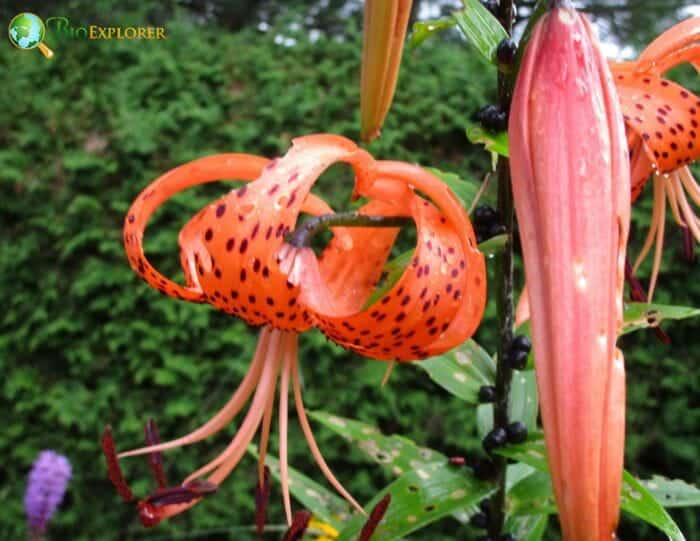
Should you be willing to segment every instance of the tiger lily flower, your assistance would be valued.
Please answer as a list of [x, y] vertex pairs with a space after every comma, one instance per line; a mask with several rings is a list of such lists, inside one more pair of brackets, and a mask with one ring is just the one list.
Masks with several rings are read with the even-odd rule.
[[370, 141], [378, 137], [394, 96], [405, 38], [413, 0], [366, 0], [364, 11], [364, 36], [361, 81], [361, 138], [365, 141]]
[[[316, 443], [304, 407], [298, 367], [298, 334], [316, 327], [338, 344], [367, 357], [391, 361], [411, 361], [449, 350], [467, 339], [477, 328], [485, 306], [485, 266], [466, 213], [441, 181], [418, 166], [376, 160], [349, 140], [329, 134], [299, 137], [285, 156], [273, 161], [245, 154], [221, 154], [189, 162], [159, 177], [137, 197], [126, 217], [123, 236], [131, 267], [150, 285], [170, 297], [206, 304], [261, 328], [257, 348], [248, 373], [225, 406], [200, 428], [175, 440], [121, 453], [119, 457], [158, 453], [200, 441], [222, 430], [252, 400], [232, 442], [213, 460], [188, 476], [179, 487], [161, 488], [138, 504], [142, 520], [147, 526], [180, 513], [214, 491], [240, 461], [256, 433], [260, 433], [257, 501], [267, 501], [265, 462], [278, 382], [279, 394], [280, 475], [287, 523], [292, 523], [287, 461], [288, 395], [292, 390], [299, 422], [313, 456], [328, 482], [359, 511], [363, 510], [331, 472]], [[412, 263], [393, 287], [369, 307], [364, 307], [379, 279], [398, 232], [399, 228], [335, 227], [333, 238], [318, 259], [310, 248], [294, 245], [287, 240], [301, 212], [313, 215], [333, 213], [325, 202], [310, 192], [321, 172], [336, 162], [347, 162], [356, 170], [356, 194], [370, 199], [359, 214], [411, 217], [416, 225], [418, 241]], [[185, 188], [230, 177], [250, 182], [206, 206], [185, 225], [179, 235], [181, 265], [187, 279], [184, 287], [162, 276], [148, 261], [141, 245], [148, 219], [161, 204]], [[112, 442], [106, 442], [110, 475], [122, 496], [131, 497], [121, 480]], [[432, 202], [415, 193], [420, 189]]]
[[611, 73], [588, 21], [565, 2], [554, 2], [555, 6], [539, 20], [528, 43], [514, 92], [509, 127], [512, 184], [528, 284], [537, 379], [549, 465], [564, 538], [569, 541], [612, 540], [618, 520], [624, 445], [625, 380], [623, 357], [614, 345], [621, 325], [625, 251], [630, 215], [630, 177], [622, 114]]
[[700, 130], [700, 98], [678, 84], [663, 78], [664, 72], [684, 62], [700, 67], [700, 17], [693, 17], [667, 30], [649, 45], [635, 62], [611, 62], [626, 125], [632, 171], [632, 200], [637, 200], [650, 177], [653, 181], [654, 205], [650, 228], [642, 249], [633, 266], [635, 273], [654, 245], [654, 256], [648, 296], [651, 302], [657, 281], [663, 249], [667, 199], [675, 220], [696, 242], [700, 242], [700, 221], [692, 204], [700, 205], [700, 185], [695, 181], [688, 165], [700, 157], [700, 142], [697, 137]]

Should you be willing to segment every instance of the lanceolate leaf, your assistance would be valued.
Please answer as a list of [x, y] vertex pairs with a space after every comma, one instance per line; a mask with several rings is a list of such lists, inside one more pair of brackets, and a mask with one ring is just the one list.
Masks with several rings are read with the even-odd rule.
[[515, 538], [521, 541], [540, 541], [546, 531], [548, 522], [548, 515], [541, 515], [518, 516], [509, 516], [506, 522], [505, 530], [513, 534]]
[[505, 157], [509, 157], [508, 137], [506, 132], [493, 133], [486, 130], [481, 125], [472, 125], [467, 127], [466, 132], [467, 138], [474, 144], [483, 144], [486, 149], [491, 152]]
[[425, 40], [440, 32], [453, 27], [456, 25], [456, 21], [449, 19], [442, 19], [440, 20], [419, 21], [414, 23], [409, 42], [410, 48], [415, 48], [422, 44]]
[[653, 496], [666, 508], [677, 507], [700, 506], [700, 488], [677, 479], [669, 479], [656, 475], [650, 479], [640, 481]]
[[[393, 541], [464, 508], [475, 506], [479, 501], [493, 493], [495, 486], [477, 481], [463, 469], [451, 466], [445, 462], [424, 465], [403, 475], [384, 489], [369, 503], [365, 506], [369, 510], [387, 494], [391, 494], [391, 501], [386, 514], [372, 538], [384, 541]], [[358, 516], [350, 520], [340, 534], [338, 541], [355, 541], [364, 523], [366, 517]]]
[[421, 362], [416, 365], [425, 370], [433, 381], [455, 396], [472, 404], [478, 404], [478, 393], [481, 386], [494, 384], [495, 373], [496, 369], [494, 359], [472, 339], [461, 346], [447, 353]]
[[410, 470], [437, 462], [441, 463], [447, 461], [445, 456], [433, 450], [419, 447], [412, 441], [399, 435], [385, 436], [375, 427], [355, 420], [339, 417], [320, 411], [308, 412], [310, 416], [321, 424], [345, 438], [379, 464], [395, 475], [400, 475]]
[[685, 537], [673, 520], [649, 491], [636, 479], [626, 470], [623, 475], [623, 485], [621, 503], [622, 509], [629, 513], [634, 515], [655, 526], [665, 533], [673, 541], [685, 541]]
[[[626, 470], [623, 475], [623, 484], [621, 502], [621, 506], [623, 510], [655, 526], [662, 531], [673, 541], [685, 541], [685, 537], [673, 520], [664, 509], [661, 504], [647, 488]], [[523, 444], [517, 445], [510, 445], [497, 451], [501, 455], [521, 461], [534, 467], [543, 472], [548, 472], [544, 440], [539, 434]]]
[[624, 316], [624, 325], [622, 331], [622, 335], [640, 329], [658, 326], [660, 322], [666, 319], [677, 320], [698, 317], [700, 316], [700, 309], [691, 307], [665, 305], [641, 303], [629, 303], [625, 305]]
[[471, 179], [465, 179], [456, 174], [429, 167], [424, 168], [440, 178], [460, 199], [464, 207], [468, 208], [474, 200], [481, 185], [481, 183]]
[[490, 62], [494, 62], [494, 54], [500, 42], [508, 37], [507, 33], [496, 18], [483, 6], [479, 0], [463, 0], [464, 6], [463, 10], [454, 12], [453, 16], [458, 26], [465, 36], [486, 59]]
[[[341, 528], [344, 522], [350, 517], [351, 511], [349, 504], [335, 493], [327, 489], [293, 468], [289, 466], [289, 487], [292, 494], [303, 506], [325, 522], [337, 529]], [[279, 461], [268, 454], [265, 462], [269, 466], [271, 475], [279, 482], [280, 476]], [[257, 452], [254, 447], [249, 447], [248, 451], [257, 458]]]
[[[522, 421], [527, 427], [529, 432], [537, 430], [538, 400], [536, 381], [533, 369], [523, 371], [515, 371], [511, 381], [511, 398], [509, 404], [509, 421]], [[477, 427], [479, 436], [483, 438], [493, 427], [493, 404], [480, 404], [477, 409]]]

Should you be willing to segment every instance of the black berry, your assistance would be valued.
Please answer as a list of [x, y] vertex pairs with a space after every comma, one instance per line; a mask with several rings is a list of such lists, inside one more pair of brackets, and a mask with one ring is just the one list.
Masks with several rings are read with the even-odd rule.
[[513, 350], [517, 350], [524, 351], [528, 353], [531, 351], [532, 345], [531, 340], [527, 336], [523, 335], [518, 335], [514, 337], [512, 342], [512, 346], [511, 346]]
[[507, 434], [505, 429], [501, 427], [496, 427], [483, 439], [482, 444], [483, 447], [487, 453], [491, 453], [495, 449], [503, 446], [507, 443], [508, 439]]
[[513, 369], [518, 370], [523, 370], [527, 365], [528, 353], [522, 350], [512, 350], [507, 356], [508, 366]]
[[479, 390], [478, 397], [480, 402], [485, 403], [490, 403], [495, 401], [496, 395], [496, 388], [493, 386], [482, 386]]
[[493, 14], [496, 15], [498, 11], [499, 3], [497, 0], [482, 0], [482, 5], [487, 9]]
[[508, 425], [506, 429], [507, 435], [507, 440], [512, 443], [522, 443], [526, 441], [528, 435], [528, 431], [526, 425], [520, 421], [516, 421]]
[[499, 66], [504, 67], [510, 66], [515, 59], [517, 51], [517, 45], [512, 39], [506, 38], [499, 43], [496, 52], [496, 56]]
[[496, 476], [497, 470], [495, 463], [489, 459], [479, 459], [473, 466], [473, 471], [476, 478], [483, 481], [491, 480]]
[[482, 513], [475, 513], [470, 519], [470, 523], [473, 527], [478, 528], [486, 528], [488, 524], [488, 519], [486, 514]]
[[481, 512], [488, 516], [490, 513], [491, 508], [491, 504], [490, 500], [487, 498], [482, 500], [479, 504], [479, 509], [480, 507]]

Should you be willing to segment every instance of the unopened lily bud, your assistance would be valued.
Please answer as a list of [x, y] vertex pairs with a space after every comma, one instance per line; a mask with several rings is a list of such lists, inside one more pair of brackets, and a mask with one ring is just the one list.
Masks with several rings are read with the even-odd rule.
[[512, 183], [527, 278], [537, 378], [548, 457], [564, 540], [569, 541], [612, 540], [618, 520], [624, 444], [625, 383], [622, 355], [614, 346], [621, 323], [625, 251], [630, 215], [630, 177], [623, 120], [610, 71], [588, 21], [565, 2], [556, 2], [557, 6], [539, 20], [527, 46], [513, 96], [509, 127]]
[[378, 137], [394, 96], [408, 22], [411, 10], [412, 0], [366, 0], [364, 12], [364, 38], [361, 83], [361, 138], [365, 141], [370, 141]]

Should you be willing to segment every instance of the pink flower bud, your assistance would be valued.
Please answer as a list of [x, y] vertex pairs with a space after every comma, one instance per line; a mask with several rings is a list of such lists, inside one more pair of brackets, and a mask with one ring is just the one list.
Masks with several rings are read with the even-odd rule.
[[623, 356], [614, 346], [621, 325], [625, 251], [630, 215], [630, 177], [623, 120], [609, 68], [588, 21], [568, 5], [558, 6], [540, 19], [527, 47], [514, 92], [509, 129], [512, 181], [528, 284], [537, 377], [549, 464], [564, 537], [568, 541], [612, 540], [618, 519], [623, 460], [625, 391]]

